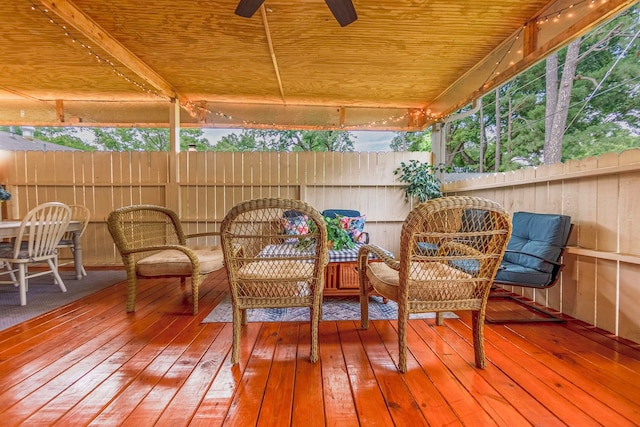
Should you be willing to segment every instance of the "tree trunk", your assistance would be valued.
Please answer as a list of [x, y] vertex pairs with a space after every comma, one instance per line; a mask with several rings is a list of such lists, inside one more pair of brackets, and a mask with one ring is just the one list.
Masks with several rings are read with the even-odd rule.
[[483, 98], [481, 96], [478, 101], [480, 104], [480, 114], [479, 118], [480, 134], [480, 138], [479, 155], [478, 164], [479, 162], [478, 171], [480, 173], [484, 172], [485, 153], [486, 147], [486, 131], [484, 121], [484, 115], [482, 102]]
[[[559, 88], [557, 91], [557, 99], [555, 107], [552, 111], [547, 110], [547, 119], [551, 115], [552, 124], [550, 130], [545, 129], [545, 136], [549, 133], [548, 142], [545, 137], [544, 158], [544, 164], [548, 165], [560, 162], [562, 157], [562, 144], [571, 97], [572, 90], [581, 42], [580, 37], [568, 45], [567, 52]], [[547, 80], [547, 89], [549, 89], [549, 83]]]
[[496, 134], [495, 160], [495, 166], [494, 168], [495, 172], [499, 172], [501, 163], [501, 128], [500, 105], [500, 97], [499, 88], [496, 88], [495, 94], [496, 96], [495, 108]]
[[508, 101], [507, 129], [507, 145], [506, 149], [507, 157], [510, 159], [512, 155], [512, 135], [513, 119], [512, 121], [513, 113], [513, 100], [511, 96], [509, 96]]
[[557, 104], [558, 90], [558, 53], [554, 52], [546, 58], [546, 70], [545, 74], [546, 82], [546, 98], [545, 121], [545, 138], [544, 142], [543, 153], [547, 152], [549, 147], [551, 130], [553, 125], [553, 121]]

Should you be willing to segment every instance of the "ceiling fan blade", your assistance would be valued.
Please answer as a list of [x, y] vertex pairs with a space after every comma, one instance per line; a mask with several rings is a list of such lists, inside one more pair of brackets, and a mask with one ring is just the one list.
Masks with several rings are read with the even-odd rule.
[[346, 26], [357, 20], [357, 15], [355, 9], [351, 0], [325, 0], [325, 1], [335, 18], [342, 27]]
[[248, 18], [252, 17], [254, 13], [258, 10], [264, 1], [265, 0], [240, 0], [235, 10], [235, 14], [244, 17]]

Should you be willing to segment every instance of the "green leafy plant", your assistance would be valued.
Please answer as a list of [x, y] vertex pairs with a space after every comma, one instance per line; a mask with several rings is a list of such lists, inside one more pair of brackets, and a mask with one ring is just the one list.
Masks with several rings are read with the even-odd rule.
[[341, 227], [339, 217], [332, 218], [324, 217], [326, 225], [327, 231], [327, 237], [329, 242], [333, 242], [333, 246], [332, 249], [336, 250], [340, 250], [344, 248], [348, 248], [351, 249], [355, 247], [355, 245], [351, 237], [345, 229]]
[[[345, 248], [353, 249], [355, 245], [351, 237], [345, 229], [340, 226], [339, 217], [334, 218], [324, 217], [327, 231], [327, 239], [331, 249], [338, 250]], [[296, 248], [299, 250], [304, 250], [309, 248], [316, 243], [315, 238], [300, 238], [296, 244]], [[308, 219], [309, 229], [310, 233], [314, 233], [316, 230], [315, 223]]]
[[4, 201], [12, 199], [11, 198], [11, 194], [2, 186], [0, 186], [0, 201]]
[[393, 171], [394, 175], [399, 175], [398, 179], [402, 182], [408, 184], [404, 187], [405, 195], [405, 200], [408, 201], [413, 197], [417, 198], [422, 202], [432, 199], [442, 197], [441, 185], [441, 181], [436, 174], [444, 172], [448, 169], [443, 165], [433, 165], [415, 160], [410, 160], [409, 163], [401, 162], [401, 166]]

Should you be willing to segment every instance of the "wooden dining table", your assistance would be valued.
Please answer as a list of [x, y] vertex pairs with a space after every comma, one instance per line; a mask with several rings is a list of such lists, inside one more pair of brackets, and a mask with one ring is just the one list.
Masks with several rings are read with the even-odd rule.
[[[82, 225], [80, 221], [71, 221], [68, 227], [68, 231], [73, 233], [73, 238], [74, 252], [73, 250], [75, 271], [77, 280], [82, 280], [82, 251], [80, 234], [82, 229]], [[0, 221], [0, 238], [7, 238], [16, 237], [22, 221], [4, 221]]]

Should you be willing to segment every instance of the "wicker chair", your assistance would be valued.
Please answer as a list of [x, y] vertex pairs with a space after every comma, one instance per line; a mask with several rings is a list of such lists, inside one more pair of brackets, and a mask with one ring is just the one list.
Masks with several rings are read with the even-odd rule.
[[[10, 284], [19, 287], [20, 297], [20, 305], [26, 305], [26, 294], [28, 290], [28, 279], [49, 274], [53, 275], [55, 282], [63, 293], [67, 290], [58, 272], [56, 247], [69, 225], [71, 218], [71, 211], [67, 205], [55, 201], [41, 204], [29, 211], [23, 219], [17, 235], [12, 244], [2, 245], [0, 249], [0, 266], [4, 266], [6, 271], [0, 272], [0, 276], [9, 275], [10, 280], [2, 280], [0, 284]], [[33, 263], [46, 263], [47, 268], [29, 274], [28, 266]]]
[[135, 311], [137, 277], [180, 277], [180, 282], [183, 286], [187, 277], [191, 277], [193, 304], [193, 315], [198, 313], [199, 286], [204, 276], [223, 267], [223, 256], [220, 246], [186, 246], [186, 240], [193, 238], [211, 236], [219, 236], [218, 232], [210, 232], [185, 235], [176, 213], [165, 207], [150, 205], [134, 205], [113, 210], [108, 217], [108, 228], [120, 253], [127, 272], [128, 283], [127, 312]]
[[[444, 311], [471, 310], [476, 367], [484, 369], [485, 363], [483, 332], [486, 304], [491, 287], [511, 233], [511, 220], [502, 207], [493, 202], [475, 197], [452, 196], [439, 198], [422, 203], [410, 212], [402, 227], [399, 260], [392, 259], [375, 246], [366, 245], [360, 249], [358, 257], [360, 281], [361, 320], [363, 328], [368, 328], [368, 302], [370, 294], [374, 292], [398, 303], [399, 371], [407, 372], [407, 322], [410, 313], [437, 312], [437, 324], [441, 325]], [[371, 251], [384, 262], [370, 262], [368, 256]]]
[[[85, 205], [69, 205], [71, 212], [71, 221], [79, 221], [81, 224], [81, 229], [78, 234], [78, 238], [81, 238], [85, 231], [88, 225], [90, 217], [90, 211]], [[66, 232], [57, 247], [59, 252], [63, 249], [69, 249], [73, 255], [75, 251], [74, 234], [73, 232]], [[61, 262], [61, 257], [58, 260], [58, 267], [71, 264], [75, 261], [72, 260], [65, 260]], [[81, 275], [86, 277], [87, 273], [83, 265], [80, 266]]]
[[[318, 359], [318, 323], [321, 316], [321, 306], [324, 282], [324, 270], [328, 260], [326, 224], [318, 211], [304, 202], [286, 199], [268, 198], [243, 202], [232, 208], [221, 223], [221, 239], [229, 280], [233, 314], [233, 345], [231, 362], [235, 364], [239, 359], [239, 343], [241, 326], [247, 323], [246, 309], [297, 307], [310, 307], [311, 339], [310, 361], [315, 363]], [[306, 229], [297, 231], [307, 234], [285, 234], [286, 211], [292, 210], [307, 216], [306, 222], [299, 224]]]

